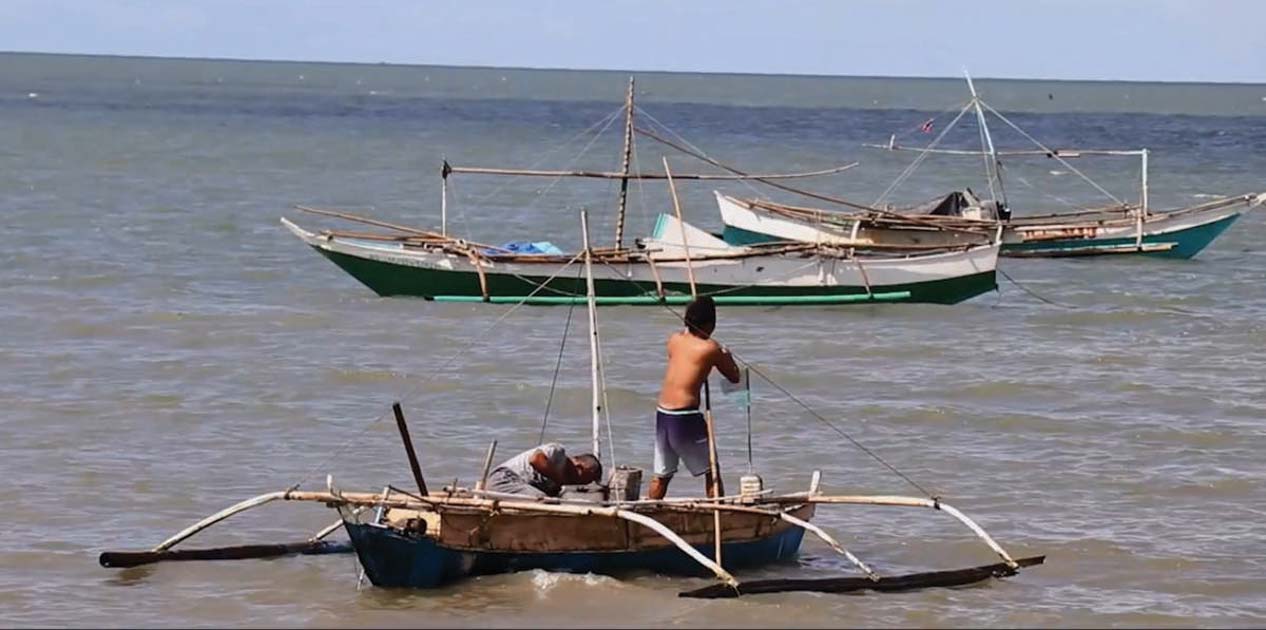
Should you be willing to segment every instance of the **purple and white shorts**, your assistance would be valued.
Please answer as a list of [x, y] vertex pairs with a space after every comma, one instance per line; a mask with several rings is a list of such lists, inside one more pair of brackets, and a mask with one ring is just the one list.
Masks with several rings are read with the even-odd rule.
[[684, 460], [686, 467], [693, 476], [699, 476], [709, 471], [709, 458], [707, 428], [703, 414], [696, 409], [669, 410], [657, 408], [653, 475], [667, 479], [677, 473], [679, 460]]

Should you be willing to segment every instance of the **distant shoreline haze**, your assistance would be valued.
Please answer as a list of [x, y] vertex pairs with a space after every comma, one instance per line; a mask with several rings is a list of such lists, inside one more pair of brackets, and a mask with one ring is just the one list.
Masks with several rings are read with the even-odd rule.
[[[442, 64], [324, 60], [307, 60], [275, 58], [201, 57], [130, 54], [110, 54], [7, 50], [0, 50], [0, 55], [11, 55], [86, 58], [245, 63], [292, 64], [416, 68], [435, 68], [439, 69], [537, 71], [612, 73], [639, 75], [700, 75], [705, 76], [770, 77], [833, 79], [910, 79], [963, 81], [962, 75], [934, 76], [930, 75], [838, 74], [660, 70], [654, 69], [566, 67], [465, 64]], [[1265, 82], [1118, 79], [1022, 77], [986, 75], [972, 76], [973, 80], [987, 81], [1069, 83], [1074, 84], [1084, 83], [1225, 86], [1266, 86]]]
[[[31, 93], [42, 99], [72, 98], [72, 91], [121, 82], [132, 85], [130, 93], [158, 102], [172, 85], [203, 85], [227, 92], [265, 87], [332, 98], [375, 99], [384, 103], [394, 99], [514, 99], [544, 102], [622, 102], [628, 77], [637, 76], [640, 103], [675, 103], [714, 107], [905, 110], [955, 113], [970, 97], [963, 77], [905, 77], [706, 73], [658, 71], [521, 68], [275, 60], [216, 59], [19, 52], [0, 52], [0, 58], [8, 62], [0, 80], [0, 98], [27, 98]], [[982, 96], [998, 110], [1050, 114], [1073, 113], [1133, 113], [1230, 116], [1266, 116], [1266, 84], [1029, 79], [973, 77]]]

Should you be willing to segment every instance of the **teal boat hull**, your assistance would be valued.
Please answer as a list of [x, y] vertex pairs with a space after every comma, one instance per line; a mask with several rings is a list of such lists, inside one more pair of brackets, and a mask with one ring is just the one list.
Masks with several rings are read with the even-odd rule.
[[1236, 213], [1201, 224], [1177, 230], [1152, 234], [1145, 234], [1141, 241], [1142, 249], [1135, 246], [1139, 243], [1135, 237], [1109, 238], [1074, 238], [1047, 240], [1025, 243], [1005, 243], [999, 255], [1018, 257], [1054, 257], [1127, 254], [1179, 259], [1190, 259], [1204, 249], [1238, 220], [1241, 215]]

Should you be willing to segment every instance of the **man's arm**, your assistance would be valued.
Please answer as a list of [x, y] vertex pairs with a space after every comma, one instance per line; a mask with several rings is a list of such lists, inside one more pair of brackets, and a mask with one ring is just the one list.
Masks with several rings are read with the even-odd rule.
[[714, 365], [721, 374], [732, 383], [739, 383], [741, 380], [741, 373], [735, 361], [730, 352], [718, 343], [714, 355]]
[[547, 456], [544, 451], [538, 448], [533, 455], [530, 460], [531, 465], [537, 472], [561, 486], [565, 484], [566, 480], [563, 470], [552, 467]]

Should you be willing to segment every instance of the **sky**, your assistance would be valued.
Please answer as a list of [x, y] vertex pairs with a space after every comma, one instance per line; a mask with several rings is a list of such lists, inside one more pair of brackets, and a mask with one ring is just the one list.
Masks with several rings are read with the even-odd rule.
[[0, 50], [95, 54], [518, 67], [881, 76], [960, 76], [964, 68], [979, 77], [1055, 79], [1240, 82], [1266, 83], [1266, 0], [358, 0], [0, 0]]

